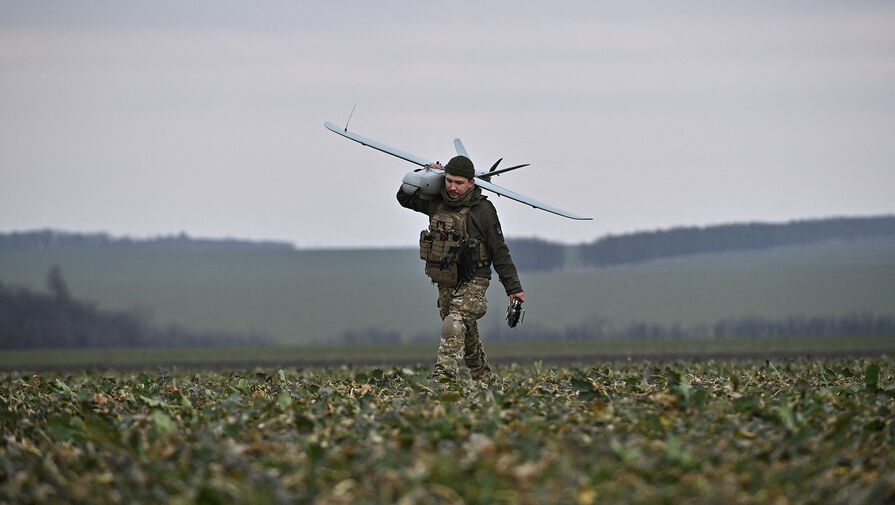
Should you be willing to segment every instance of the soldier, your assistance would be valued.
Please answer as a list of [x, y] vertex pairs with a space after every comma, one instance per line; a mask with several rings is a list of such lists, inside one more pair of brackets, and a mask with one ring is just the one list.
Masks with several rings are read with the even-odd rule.
[[455, 156], [443, 167], [437, 163], [429, 166], [445, 170], [445, 181], [440, 195], [425, 200], [419, 191], [406, 193], [403, 184], [396, 196], [402, 206], [430, 216], [430, 226], [420, 234], [420, 258], [426, 261], [426, 273], [439, 288], [438, 305], [443, 322], [440, 343], [433, 378], [436, 382], [446, 379], [457, 380], [461, 356], [474, 380], [488, 380], [492, 374], [478, 333], [477, 320], [485, 315], [487, 308], [485, 293], [490, 283], [492, 262], [511, 303], [515, 297], [524, 303], [525, 297], [517, 272], [504, 239], [495, 208], [475, 185], [473, 161], [464, 156]]

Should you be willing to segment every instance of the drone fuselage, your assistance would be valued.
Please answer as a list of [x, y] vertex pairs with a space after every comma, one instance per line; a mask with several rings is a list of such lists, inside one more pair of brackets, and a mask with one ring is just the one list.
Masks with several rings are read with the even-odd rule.
[[444, 170], [425, 167], [406, 173], [402, 180], [401, 190], [407, 194], [412, 194], [420, 191], [422, 195], [431, 197], [440, 193], [444, 183]]

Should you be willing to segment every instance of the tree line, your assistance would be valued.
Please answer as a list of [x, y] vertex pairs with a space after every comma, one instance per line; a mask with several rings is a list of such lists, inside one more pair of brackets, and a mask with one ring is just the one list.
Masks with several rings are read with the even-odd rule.
[[78, 300], [72, 297], [59, 267], [55, 266], [47, 274], [47, 286], [49, 293], [36, 292], [22, 288], [13, 288], [0, 283], [0, 349], [56, 348], [141, 347], [187, 347], [237, 345], [263, 345], [272, 343], [268, 338], [257, 335], [238, 335], [216, 332], [194, 332], [173, 325], [165, 328], [158, 328], [150, 324], [146, 317], [131, 311], [102, 310], [90, 303]]
[[568, 246], [563, 245], [535, 238], [510, 238], [506, 240], [515, 265], [520, 272], [531, 271], [549, 271], [561, 269], [565, 265]]
[[596, 316], [580, 323], [559, 329], [546, 329], [537, 325], [521, 326], [513, 329], [503, 326], [484, 331], [486, 338], [496, 341], [543, 340], [594, 340], [647, 339], [716, 338], [800, 337], [877, 337], [895, 338], [895, 317], [869, 313], [853, 313], [841, 315], [790, 316], [776, 319], [759, 316], [746, 316], [720, 319], [713, 324], [701, 324], [685, 328], [678, 324], [669, 324], [634, 322], [618, 326], [606, 319]]
[[[780, 224], [766, 223], [740, 223], [700, 227], [679, 227], [666, 230], [648, 231], [602, 237], [590, 243], [569, 246], [535, 238], [507, 238], [511, 254], [519, 271], [551, 271], [568, 267], [570, 257], [577, 257], [581, 264], [592, 267], [600, 267], [694, 254], [758, 249], [835, 240], [847, 241], [885, 237], [895, 238], [895, 216], [877, 216], [873, 217], [848, 217], [795, 221]], [[113, 237], [105, 233], [85, 234], [42, 230], [0, 234], [0, 250], [117, 249], [136, 248], [159, 249], [246, 249], [269, 248], [295, 250], [294, 246], [287, 242], [265, 241], [250, 241], [231, 239], [196, 239], [183, 234], [136, 240], [126, 237]]]
[[580, 247], [582, 261], [587, 265], [597, 267], [626, 263], [640, 262], [663, 258], [702, 253], [723, 252], [738, 250], [749, 250], [836, 240], [846, 241], [884, 237], [895, 238], [895, 216], [836, 218], [796, 221], [781, 224], [759, 223], [732, 224], [702, 227], [680, 227], [672, 229], [605, 237]]
[[154, 250], [164, 249], [169, 250], [236, 249], [295, 249], [291, 243], [275, 241], [254, 241], [235, 239], [217, 239], [195, 238], [183, 233], [144, 239], [136, 239], [128, 237], [115, 237], [105, 233], [79, 233], [65, 232], [47, 229], [35, 231], [0, 233], [0, 250], [22, 250], [27, 251], [50, 250], [86, 250], [131, 249], [140, 248]]
[[[535, 323], [527, 323], [512, 329], [504, 325], [480, 330], [484, 339], [492, 341], [508, 341], [641, 340], [700, 338], [718, 338], [722, 339], [776, 337], [877, 337], [895, 338], [895, 317], [868, 313], [852, 313], [840, 315], [791, 316], [777, 319], [758, 316], [745, 316], [734, 318], [723, 318], [712, 324], [703, 324], [687, 327], [677, 324], [633, 322], [618, 326], [602, 316], [595, 315], [579, 323], [556, 329], [546, 328]], [[351, 330], [342, 333], [337, 343], [344, 344], [392, 344], [404, 342], [399, 331], [375, 327], [365, 329]], [[432, 342], [437, 340], [437, 331], [412, 335], [407, 342]]]
[[600, 267], [639, 262], [693, 254], [751, 250], [836, 240], [849, 241], [886, 237], [895, 239], [895, 216], [835, 218], [795, 221], [780, 224], [764, 223], [740, 223], [700, 227], [679, 227], [666, 230], [648, 231], [602, 237], [590, 243], [574, 246], [567, 246], [535, 238], [506, 239], [518, 271], [549, 271], [561, 269], [566, 266], [568, 257], [577, 255], [585, 266]]

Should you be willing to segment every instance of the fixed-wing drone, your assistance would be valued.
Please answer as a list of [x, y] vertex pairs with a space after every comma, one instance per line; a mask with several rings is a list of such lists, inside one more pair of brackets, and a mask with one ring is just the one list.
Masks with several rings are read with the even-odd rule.
[[[389, 146], [349, 131], [330, 122], [325, 122], [324, 126], [335, 133], [361, 144], [421, 166], [405, 175], [402, 181], [404, 190], [412, 193], [417, 188], [425, 195], [433, 196], [439, 194], [444, 183], [444, 171], [439, 168], [433, 167], [433, 162], [424, 158]], [[482, 188], [535, 208], [540, 209], [565, 217], [578, 220], [592, 220], [541, 202], [499, 186], [491, 182], [492, 177], [523, 167], [529, 164], [518, 165], [502, 169], [497, 169], [498, 164], [502, 161], [502, 157], [487, 171], [476, 169], [475, 184]], [[458, 155], [469, 157], [468, 153], [459, 138], [453, 141]]]

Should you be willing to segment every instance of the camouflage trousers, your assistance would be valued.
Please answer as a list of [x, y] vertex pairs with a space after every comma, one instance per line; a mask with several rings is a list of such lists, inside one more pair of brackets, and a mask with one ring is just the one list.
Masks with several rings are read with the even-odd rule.
[[486, 380], [492, 375], [479, 334], [476, 321], [485, 315], [487, 308], [485, 293], [489, 285], [489, 279], [475, 277], [455, 288], [439, 285], [438, 305], [443, 322], [439, 349], [433, 375], [435, 381], [444, 377], [457, 380], [460, 369], [461, 357], [474, 380]]

